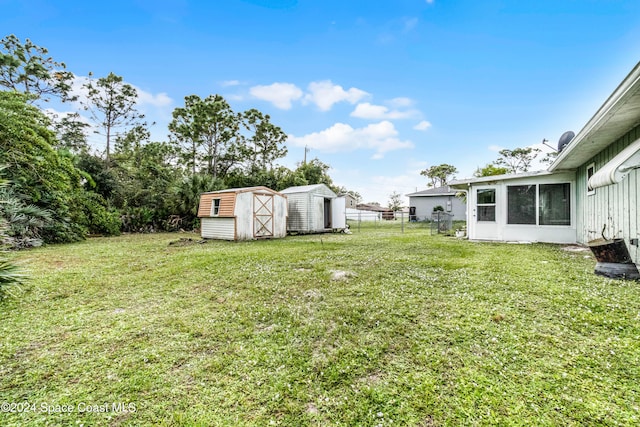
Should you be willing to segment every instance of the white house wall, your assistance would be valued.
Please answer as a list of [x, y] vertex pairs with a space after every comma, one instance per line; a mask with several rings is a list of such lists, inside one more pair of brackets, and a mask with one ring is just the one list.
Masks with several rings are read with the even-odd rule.
[[[438, 206], [442, 206], [445, 212], [452, 214], [454, 220], [466, 220], [466, 207], [465, 202], [454, 196], [439, 195], [441, 196], [409, 196], [409, 202], [411, 207], [416, 207], [416, 216], [418, 221], [430, 220], [434, 207]], [[449, 204], [450, 209], [447, 208]]]
[[595, 189], [590, 195], [587, 191], [587, 166], [594, 164], [596, 172], [612, 159], [632, 142], [640, 138], [640, 126], [635, 128], [620, 139], [578, 168], [576, 181], [577, 189], [577, 202], [580, 213], [577, 218], [577, 238], [579, 243], [585, 244], [591, 240], [601, 237], [603, 228], [605, 228], [605, 236], [609, 238], [623, 238], [635, 263], [640, 263], [640, 253], [638, 246], [630, 245], [630, 240], [640, 238], [640, 230], [638, 222], [638, 203], [640, 199], [640, 174], [638, 169], [632, 170], [620, 183]]
[[206, 238], [228, 240], [235, 240], [235, 218], [229, 217], [203, 217], [201, 220], [201, 234], [202, 238]]

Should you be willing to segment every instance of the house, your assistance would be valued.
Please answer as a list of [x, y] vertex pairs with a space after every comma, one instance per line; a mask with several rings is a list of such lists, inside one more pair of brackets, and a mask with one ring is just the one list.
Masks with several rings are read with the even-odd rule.
[[288, 198], [288, 214], [287, 231], [291, 233], [319, 233], [336, 230], [343, 230], [346, 226], [345, 201], [345, 197], [338, 197], [329, 187], [324, 184], [316, 184], [312, 185], [290, 187], [280, 192]]
[[459, 192], [449, 186], [442, 186], [428, 189], [412, 193], [406, 195], [409, 199], [409, 219], [412, 221], [422, 221], [430, 219], [432, 213], [437, 206], [441, 206], [446, 213], [451, 214], [453, 220], [466, 220], [466, 203], [455, 195]]
[[565, 145], [559, 145], [561, 151], [548, 170], [542, 172], [486, 177], [452, 182], [452, 188], [468, 191], [467, 227], [469, 239], [511, 241], [520, 240], [546, 242], [585, 244], [603, 235], [610, 239], [614, 237], [624, 239], [634, 263], [640, 263], [638, 245], [640, 234], [638, 216], [638, 203], [640, 199], [640, 82], [640, 62], [619, 85], [581, 130]]
[[345, 208], [348, 209], [355, 209], [357, 205], [357, 201], [355, 197], [352, 195], [348, 193], [342, 193], [337, 196], [339, 197], [344, 197], [345, 201]]
[[566, 171], [575, 171], [576, 179], [575, 194], [576, 200], [576, 242], [584, 244], [599, 237], [604, 233], [607, 238], [622, 238], [626, 243], [632, 259], [636, 264], [640, 263], [638, 244], [640, 233], [638, 206], [640, 199], [640, 120], [640, 63], [638, 63], [577, 135], [560, 153], [554, 163], [550, 166], [549, 171], [556, 174]]
[[201, 238], [239, 241], [244, 240], [272, 238], [281, 238], [286, 236], [287, 214], [287, 196], [268, 188], [260, 186], [260, 187], [237, 188], [211, 192], [201, 194], [198, 215], [201, 220]]
[[367, 214], [377, 214], [378, 218], [387, 220], [391, 220], [395, 219], [395, 214], [393, 210], [389, 208], [383, 207], [378, 204], [366, 203], [361, 203], [356, 206], [356, 209], [361, 212], [361, 216]]
[[538, 172], [493, 176], [451, 182], [452, 187], [467, 192], [467, 236], [473, 240], [519, 241], [528, 241], [562, 243], [576, 243], [576, 230], [575, 197], [573, 190], [575, 186], [575, 173], [571, 171], [556, 174], [546, 171]]

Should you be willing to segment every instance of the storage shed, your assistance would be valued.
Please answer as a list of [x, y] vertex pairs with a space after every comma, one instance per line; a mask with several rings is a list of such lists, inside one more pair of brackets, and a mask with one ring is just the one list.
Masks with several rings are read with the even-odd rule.
[[291, 187], [280, 192], [288, 197], [288, 216], [287, 231], [295, 233], [319, 233], [344, 229], [346, 226], [346, 218], [345, 199], [336, 195], [329, 187], [324, 184], [311, 185]]
[[237, 188], [205, 193], [201, 194], [198, 216], [201, 220], [201, 237], [205, 238], [237, 241], [244, 240], [285, 237], [287, 230], [287, 196], [266, 187], [259, 187]]

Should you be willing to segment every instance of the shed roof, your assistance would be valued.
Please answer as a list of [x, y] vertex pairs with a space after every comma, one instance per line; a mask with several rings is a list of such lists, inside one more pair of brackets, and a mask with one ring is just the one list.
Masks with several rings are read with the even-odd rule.
[[264, 186], [255, 186], [253, 187], [233, 188], [221, 190], [202, 193], [203, 194], [216, 194], [233, 193], [256, 192], [266, 192], [274, 194], [280, 194], [276, 191]]
[[432, 188], [412, 193], [405, 195], [411, 197], [426, 197], [449, 196], [454, 196], [457, 192], [447, 185], [447, 186]]
[[325, 184], [321, 183], [320, 184], [316, 184], [301, 186], [296, 186], [287, 188], [281, 191], [282, 194], [300, 193], [310, 192], [321, 189], [331, 192], [335, 197], [335, 193]]
[[549, 171], [576, 169], [640, 123], [640, 61], [614, 91], [594, 115], [557, 157], [553, 164], [549, 167]]

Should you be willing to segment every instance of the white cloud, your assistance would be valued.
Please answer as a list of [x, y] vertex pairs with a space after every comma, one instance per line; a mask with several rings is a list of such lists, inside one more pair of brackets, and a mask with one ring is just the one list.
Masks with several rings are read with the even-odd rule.
[[295, 85], [290, 83], [274, 83], [270, 85], [260, 85], [250, 88], [250, 94], [256, 98], [270, 102], [279, 109], [287, 110], [292, 107], [292, 102], [301, 98], [302, 98], [303, 94], [302, 90]]
[[429, 4], [433, 4], [434, 2], [434, 0], [426, 0], [426, 3]]
[[423, 131], [425, 131], [431, 127], [432, 125], [429, 121], [423, 120], [414, 126], [413, 129]]
[[324, 80], [326, 81], [311, 82], [308, 87], [308, 92], [304, 99], [305, 101], [317, 105], [320, 110], [327, 111], [331, 109], [334, 104], [344, 101], [353, 104], [370, 95], [366, 92], [356, 88], [352, 88], [345, 90], [342, 86], [333, 84], [330, 80]]
[[414, 101], [411, 99], [407, 97], [398, 97], [390, 100], [388, 103], [391, 107], [396, 108], [410, 107], [410, 106], [414, 105]]
[[294, 145], [299, 146], [307, 146], [315, 150], [329, 152], [347, 152], [362, 149], [375, 151], [372, 158], [379, 159], [383, 157], [386, 152], [402, 149], [411, 148], [414, 146], [412, 142], [407, 140], [403, 141], [398, 138], [398, 132], [390, 121], [381, 121], [381, 122], [369, 125], [363, 128], [354, 128], [347, 124], [341, 123], [337, 123], [327, 129], [300, 137], [290, 135], [288, 141]]
[[162, 92], [154, 95], [141, 89], [134, 86], [136, 89], [138, 96], [138, 103], [142, 105], [150, 105], [156, 107], [166, 107], [172, 105], [173, 101], [166, 93]]
[[357, 105], [355, 109], [350, 115], [353, 117], [378, 120], [383, 119], [387, 119], [391, 120], [396, 119], [405, 119], [415, 117], [420, 113], [416, 110], [405, 110], [407, 111], [391, 110], [385, 106], [370, 104], [372, 103], [365, 102]]
[[[165, 92], [162, 92], [155, 94], [145, 91], [134, 85], [123, 81], [122, 84], [128, 84], [136, 90], [137, 94], [137, 103], [141, 106], [150, 105], [150, 106], [162, 108], [172, 105], [173, 101]], [[71, 93], [78, 97], [78, 101], [85, 101], [88, 96], [88, 90], [83, 86], [89, 82], [96, 83], [98, 79], [84, 76], [75, 76], [71, 84]]]
[[497, 145], [490, 145], [488, 148], [488, 150], [494, 152], [498, 152], [503, 149], [505, 148]]

